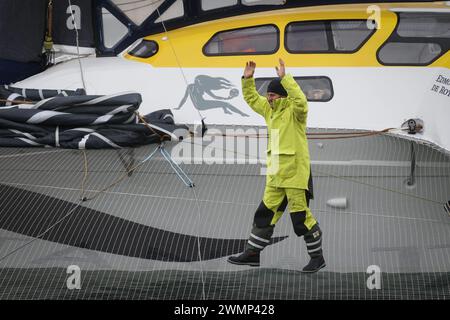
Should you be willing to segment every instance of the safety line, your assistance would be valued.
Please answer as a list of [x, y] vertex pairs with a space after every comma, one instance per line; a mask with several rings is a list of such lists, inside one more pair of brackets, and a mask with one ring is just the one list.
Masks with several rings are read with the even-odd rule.
[[80, 67], [80, 72], [83, 88], [85, 91], [86, 92], [87, 92], [86, 87], [84, 76], [83, 69], [80, 56], [79, 43], [79, 38], [78, 27], [74, 16], [72, 7], [71, 0], [68, 0], [69, 6], [71, 13], [72, 20], [75, 28], [76, 38], [76, 43], [78, 59], [79, 69]]
[[[160, 8], [155, 9], [157, 10], [159, 17], [161, 20], [162, 25], [168, 41], [175, 58], [177, 65], [180, 71], [185, 83], [187, 89], [189, 84], [187, 78], [181, 65], [180, 60], [177, 54], [169, 36], [169, 33], [166, 27], [163, 19], [161, 19], [161, 15], [159, 9]], [[197, 108], [195, 108], [201, 120], [204, 120], [205, 119], [201, 113]]]
[[[162, 19], [160, 14], [159, 7], [156, 8], [159, 17], [161, 21], [164, 31], [170, 46], [175, 58], [177, 64], [185, 83], [188, 91], [189, 89], [189, 85], [186, 76], [182, 67], [179, 59], [174, 47], [172, 43], [167, 29], [164, 22], [164, 19]], [[200, 265], [200, 270], [202, 285], [202, 296], [203, 300], [206, 300], [205, 287], [204, 273], [202, 265], [203, 265], [203, 261], [201, 253], [201, 248], [199, 235], [197, 235], [198, 254]], [[201, 225], [200, 207], [198, 204], [198, 199], [193, 184], [190, 189], [192, 189], [197, 207], [198, 211], [197, 213], [198, 225]], [[195, 108], [203, 124], [204, 118], [199, 110]]]
[[[360, 137], [377, 135], [387, 133], [391, 130], [397, 129], [399, 128], [389, 128], [379, 131], [368, 131], [346, 132], [340, 132], [330, 133], [324, 132], [310, 133], [306, 133], [308, 140], [321, 139], [325, 140], [334, 139], [356, 138]], [[209, 136], [233, 137], [242, 138], [267, 138], [270, 136], [267, 134], [233, 134], [207, 133], [204, 135]], [[325, 137], [313, 137], [315, 136], [327, 136]]]
[[[368, 186], [390, 192], [399, 194], [416, 199], [442, 205], [440, 202], [430, 199], [409, 194], [394, 190], [373, 185], [359, 181], [351, 179], [345, 178], [341, 176], [334, 175], [329, 173], [316, 170], [314, 171], [326, 176], [349, 181], [351, 182], [360, 184]], [[184, 140], [180, 143], [188, 143], [208, 148], [221, 149], [216, 147], [208, 145], [199, 144], [192, 141], [189, 142]], [[249, 154], [240, 152], [234, 150], [230, 150], [224, 147], [222, 150], [228, 152], [243, 156], [250, 156]], [[385, 133], [384, 130], [376, 133], [381, 135]]]
[[442, 205], [442, 203], [434, 200], [414, 195], [409, 194], [399, 191], [374, 185], [360, 181], [359, 181], [341, 176], [333, 175], [333, 174], [317, 170], [314, 171], [317, 172], [326, 176], [335, 178], [367, 186], [375, 188], [381, 190], [398, 194], [408, 197], [429, 202], [436, 204]]
[[[176, 197], [168, 196], [163, 196], [152, 194], [130, 193], [126, 192], [108, 191], [104, 191], [104, 193], [108, 194], [121, 196], [146, 197], [158, 199], [183, 200], [181, 201], [195, 201], [195, 198]], [[36, 185], [30, 184], [16, 183], [6, 182], [0, 181], [0, 184], [25, 187], [38, 188], [42, 189], [43, 188], [49, 189], [71, 191], [76, 192], [82, 190], [79, 188], [61, 187], [45, 185]], [[199, 202], [217, 204], [231, 205], [252, 206], [259, 204], [257, 203], [245, 203], [226, 201], [221, 201], [205, 199], [198, 199]], [[86, 192], [90, 192], [94, 193], [99, 192], [99, 190], [85, 189]]]

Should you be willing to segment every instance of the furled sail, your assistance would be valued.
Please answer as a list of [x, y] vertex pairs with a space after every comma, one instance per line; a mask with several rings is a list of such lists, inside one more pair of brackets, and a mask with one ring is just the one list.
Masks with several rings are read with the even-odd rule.
[[167, 109], [156, 111], [144, 116], [140, 116], [137, 111], [142, 101], [141, 95], [133, 92], [102, 96], [96, 95], [84, 95], [84, 90], [80, 89], [75, 91], [63, 90], [48, 90], [24, 89], [5, 86], [0, 90], [0, 99], [4, 106], [0, 107], [0, 147], [37, 147], [41, 146], [77, 149], [94, 149], [132, 147], [153, 143], [157, 143], [163, 140], [180, 140], [188, 134], [188, 128], [183, 125], [176, 125], [171, 111]]

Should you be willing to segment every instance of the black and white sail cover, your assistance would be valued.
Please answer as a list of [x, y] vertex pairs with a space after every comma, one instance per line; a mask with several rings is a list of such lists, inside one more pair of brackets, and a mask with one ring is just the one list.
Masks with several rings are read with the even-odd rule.
[[176, 125], [172, 114], [169, 109], [158, 110], [147, 115], [140, 117], [137, 112], [142, 100], [140, 93], [131, 92], [108, 95], [85, 95], [84, 90], [80, 89], [75, 91], [63, 90], [26, 89], [3, 86], [0, 90], [0, 147], [57, 147], [75, 149], [92, 149], [132, 147], [159, 142], [163, 140], [180, 140], [189, 134], [188, 127], [184, 125]]

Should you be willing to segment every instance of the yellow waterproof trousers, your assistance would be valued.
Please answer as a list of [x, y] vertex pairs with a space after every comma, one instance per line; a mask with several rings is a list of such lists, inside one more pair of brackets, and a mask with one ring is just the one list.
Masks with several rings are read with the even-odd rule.
[[309, 204], [309, 199], [307, 199], [307, 193], [305, 189], [283, 188], [278, 188], [270, 186], [266, 186], [263, 198], [263, 204], [269, 211], [263, 209], [262, 215], [273, 216], [270, 221], [270, 225], [275, 225], [284, 213], [287, 204], [289, 207], [289, 211], [293, 220], [297, 221], [303, 224], [306, 232], [312, 228], [317, 223], [308, 206]]
[[309, 202], [308, 192], [304, 189], [284, 188], [278, 188], [266, 185], [263, 200], [256, 211], [254, 216], [253, 227], [248, 243], [249, 248], [255, 250], [261, 250], [270, 243], [270, 240], [274, 230], [275, 225], [281, 217], [288, 204], [294, 231], [297, 236], [303, 236], [313, 229], [313, 227], [318, 228], [318, 225], [308, 206]]

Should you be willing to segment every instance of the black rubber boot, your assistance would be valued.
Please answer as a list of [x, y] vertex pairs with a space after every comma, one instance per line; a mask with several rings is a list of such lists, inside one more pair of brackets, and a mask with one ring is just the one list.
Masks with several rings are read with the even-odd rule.
[[321, 255], [321, 256], [313, 258], [312, 257], [310, 261], [302, 270], [303, 273], [314, 273], [318, 271], [326, 266], [325, 261], [323, 257], [323, 255]]
[[270, 243], [270, 239], [274, 231], [274, 226], [258, 227], [254, 224], [248, 241], [245, 248], [244, 252], [237, 256], [233, 256], [228, 258], [228, 262], [233, 264], [242, 265], [256, 266], [260, 266], [260, 252]]
[[322, 232], [317, 223], [305, 234], [304, 238], [307, 248], [308, 254], [310, 255], [311, 259], [307, 265], [302, 269], [302, 272], [307, 273], [314, 273], [318, 271], [326, 266], [325, 260], [323, 256], [322, 245]]
[[258, 251], [251, 250], [247, 249], [241, 254], [237, 256], [233, 256], [229, 257], [227, 261], [230, 263], [238, 265], [247, 265], [256, 267], [260, 266], [260, 252]]

